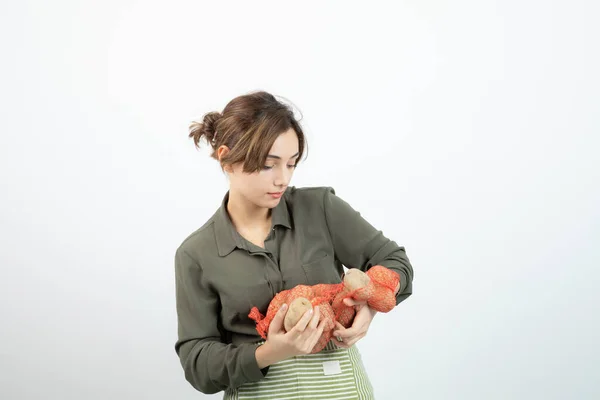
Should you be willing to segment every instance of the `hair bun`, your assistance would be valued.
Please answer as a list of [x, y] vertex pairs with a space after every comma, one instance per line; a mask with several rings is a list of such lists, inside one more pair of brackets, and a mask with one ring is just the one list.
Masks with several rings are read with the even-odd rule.
[[218, 112], [209, 112], [204, 116], [203, 121], [205, 135], [212, 141], [216, 135], [216, 124], [218, 120], [222, 118], [222, 114]]
[[222, 118], [222, 114], [219, 112], [210, 112], [204, 115], [202, 122], [193, 121], [190, 126], [189, 133], [189, 137], [193, 138], [195, 144], [198, 148], [200, 138], [204, 136], [206, 140], [210, 143], [214, 142], [216, 135], [216, 126], [218, 121]]

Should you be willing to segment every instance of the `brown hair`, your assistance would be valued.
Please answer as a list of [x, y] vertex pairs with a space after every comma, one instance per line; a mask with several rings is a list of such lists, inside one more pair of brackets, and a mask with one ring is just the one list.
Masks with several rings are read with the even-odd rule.
[[243, 171], [249, 173], [256, 172], [262, 169], [270, 149], [279, 135], [291, 128], [296, 132], [299, 143], [299, 155], [297, 160], [301, 160], [306, 144], [305, 135], [291, 108], [287, 105], [279, 101], [270, 93], [263, 91], [257, 91], [236, 97], [228, 103], [222, 112], [209, 112], [204, 115], [201, 122], [193, 121], [189, 128], [189, 137], [193, 138], [196, 147], [199, 148], [199, 141], [203, 136], [213, 149], [211, 157], [218, 160], [217, 150], [221, 145], [225, 145], [231, 150], [221, 159], [221, 168], [225, 164], [232, 164], [243, 162]]

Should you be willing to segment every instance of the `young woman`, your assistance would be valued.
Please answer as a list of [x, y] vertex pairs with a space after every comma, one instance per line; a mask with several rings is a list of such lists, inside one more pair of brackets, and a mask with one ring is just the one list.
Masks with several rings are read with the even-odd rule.
[[289, 333], [283, 330], [284, 306], [271, 323], [266, 341], [261, 338], [248, 314], [255, 305], [265, 315], [270, 301], [278, 292], [300, 285], [342, 282], [343, 266], [367, 271], [371, 266], [382, 265], [399, 273], [400, 279], [396, 294], [396, 305], [412, 294], [413, 269], [403, 247], [385, 237], [346, 202], [336, 195], [332, 187], [294, 187], [289, 183], [306, 146], [305, 136], [291, 109], [267, 92], [261, 91], [240, 96], [230, 101], [222, 112], [208, 112], [201, 122], [193, 122], [189, 133], [198, 148], [202, 137], [214, 148], [212, 154], [228, 177], [230, 186], [215, 214], [181, 243], [175, 254], [176, 300], [178, 319], [178, 338], [175, 347], [189, 383], [199, 391], [208, 394], [224, 391], [224, 399], [373, 399], [373, 390], [355, 343], [365, 335], [376, 312], [363, 302], [345, 301], [358, 310], [352, 326], [346, 329], [337, 322], [334, 337], [320, 353], [309, 353], [324, 329], [317, 306], [312, 314], [308, 312]]

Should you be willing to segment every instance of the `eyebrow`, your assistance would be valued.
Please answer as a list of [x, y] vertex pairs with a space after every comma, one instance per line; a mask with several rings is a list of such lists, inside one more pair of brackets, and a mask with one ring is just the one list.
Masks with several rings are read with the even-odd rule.
[[[271, 158], [278, 159], [280, 160], [281, 158], [280, 156], [274, 155], [269, 154], [268, 156], [267, 154], [267, 158]], [[290, 159], [295, 157], [299, 155], [299, 152], [297, 152], [297, 153], [290, 157]]]

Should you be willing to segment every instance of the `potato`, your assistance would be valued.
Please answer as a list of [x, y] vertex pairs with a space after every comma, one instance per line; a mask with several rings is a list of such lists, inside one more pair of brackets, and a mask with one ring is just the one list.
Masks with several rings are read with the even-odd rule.
[[308, 310], [312, 309], [312, 305], [310, 301], [303, 297], [298, 297], [290, 303], [284, 319], [284, 328], [287, 332], [291, 330]]
[[368, 286], [370, 279], [368, 275], [362, 271], [355, 268], [350, 268], [346, 273], [344, 277], [344, 286], [351, 291]]
[[364, 301], [371, 297], [375, 290], [375, 286], [368, 275], [359, 269], [355, 268], [350, 268], [346, 273], [344, 277], [344, 286], [348, 291], [353, 292], [352, 296], [355, 300]]

